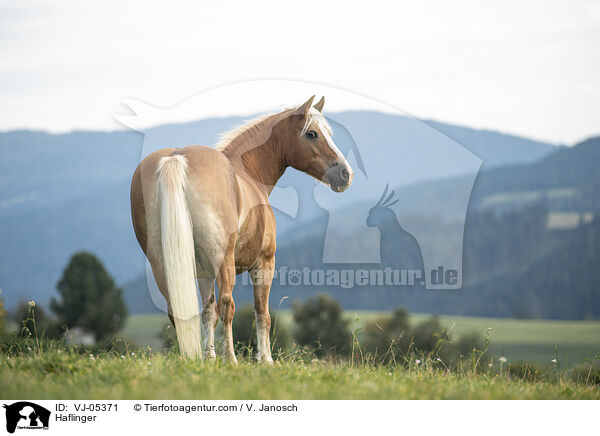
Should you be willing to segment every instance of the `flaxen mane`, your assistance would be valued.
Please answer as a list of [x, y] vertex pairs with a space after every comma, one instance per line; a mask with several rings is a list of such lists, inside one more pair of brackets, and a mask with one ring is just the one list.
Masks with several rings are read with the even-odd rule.
[[[243, 143], [242, 149], [247, 150], [262, 144], [257, 139], [264, 135], [263, 131], [269, 131], [274, 124], [283, 118], [290, 116], [290, 112], [295, 108], [287, 108], [279, 113], [268, 113], [247, 121], [243, 124], [234, 128], [231, 130], [220, 135], [219, 141], [216, 146], [218, 150], [222, 151], [230, 146], [237, 145], [236, 150]], [[300, 133], [301, 136], [306, 133], [312, 123], [315, 121], [319, 128], [326, 131], [332, 136], [332, 129], [324, 116], [316, 109], [312, 108]]]
[[243, 138], [247, 141], [254, 143], [258, 132], [266, 121], [268, 119], [278, 114], [268, 113], [247, 121], [243, 124], [231, 130], [220, 135], [219, 141], [215, 147], [219, 150], [223, 150], [237, 139], [239, 138]]

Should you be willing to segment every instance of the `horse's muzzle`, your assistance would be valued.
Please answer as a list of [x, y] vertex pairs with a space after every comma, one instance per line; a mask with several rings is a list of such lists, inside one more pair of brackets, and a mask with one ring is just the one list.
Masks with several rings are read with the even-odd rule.
[[336, 163], [325, 172], [325, 177], [331, 189], [336, 192], [342, 192], [346, 190], [350, 185], [352, 181], [353, 176], [353, 172], [350, 166], [346, 163]]

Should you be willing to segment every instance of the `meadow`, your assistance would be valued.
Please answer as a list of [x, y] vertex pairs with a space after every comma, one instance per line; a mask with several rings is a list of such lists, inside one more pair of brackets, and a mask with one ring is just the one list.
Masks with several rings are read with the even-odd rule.
[[577, 383], [561, 376], [545, 380], [529, 381], [509, 376], [508, 372], [475, 374], [448, 371], [433, 362], [394, 367], [341, 363], [299, 359], [293, 356], [281, 359], [272, 367], [262, 366], [248, 360], [241, 360], [237, 367], [218, 361], [207, 363], [182, 359], [174, 353], [133, 352], [119, 356], [112, 353], [94, 356], [59, 350], [38, 352], [33, 351], [16, 357], [0, 357], [0, 398], [5, 399], [25, 398], [30, 399], [600, 399], [600, 389], [591, 383]]
[[[274, 366], [257, 365], [251, 358], [239, 356], [239, 366], [233, 366], [220, 360], [206, 362], [181, 359], [176, 352], [161, 350], [159, 335], [167, 320], [163, 314], [131, 316], [122, 334], [135, 340], [136, 346], [120, 341], [110, 350], [84, 350], [54, 342], [40, 344], [33, 338], [4, 350], [0, 357], [0, 399], [57, 399], [600, 399], [600, 359], [578, 371], [571, 367], [588, 357], [595, 357], [600, 336], [600, 322], [583, 322], [535, 321], [456, 317], [442, 317], [442, 323], [457, 335], [474, 331], [489, 332], [490, 346], [476, 368], [473, 356], [466, 356], [459, 366], [449, 367], [434, 357], [419, 360], [415, 357], [398, 365], [377, 365], [357, 353], [355, 359], [320, 359], [298, 348], [277, 356]], [[361, 327], [367, 322], [381, 316], [382, 312], [346, 312], [359, 336]], [[276, 322], [291, 323], [291, 312], [281, 312]], [[415, 322], [426, 319], [427, 315], [410, 315]], [[550, 361], [556, 357], [558, 349], [558, 364]], [[517, 362], [523, 360], [531, 362], [524, 365]]]

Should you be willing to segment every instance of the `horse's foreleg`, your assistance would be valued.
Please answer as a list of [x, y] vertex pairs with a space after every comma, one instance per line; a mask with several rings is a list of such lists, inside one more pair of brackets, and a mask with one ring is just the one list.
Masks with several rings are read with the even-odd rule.
[[219, 296], [217, 306], [218, 310], [223, 326], [223, 338], [224, 354], [225, 358], [233, 363], [237, 364], [233, 343], [232, 323], [235, 310], [235, 304], [232, 295], [233, 288], [235, 283], [235, 264], [233, 260], [233, 256], [228, 257], [226, 256], [221, 266], [217, 275], [217, 283], [219, 291]]
[[216, 357], [214, 346], [214, 341], [215, 329], [218, 319], [217, 305], [215, 299], [215, 279], [198, 279], [202, 303], [202, 321], [204, 340], [204, 357], [212, 359]]
[[269, 309], [269, 296], [273, 275], [275, 262], [274, 257], [261, 259], [253, 270], [249, 271], [254, 287], [254, 305], [256, 321], [258, 354], [256, 359], [261, 363], [272, 363], [271, 348], [269, 334], [270, 334], [271, 320]]

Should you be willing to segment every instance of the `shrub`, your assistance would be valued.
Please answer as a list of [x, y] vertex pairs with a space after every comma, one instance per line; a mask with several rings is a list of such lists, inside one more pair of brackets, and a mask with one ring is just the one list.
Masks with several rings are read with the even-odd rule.
[[123, 336], [113, 336], [115, 337], [108, 338], [96, 343], [93, 347], [80, 347], [92, 352], [94, 354], [99, 354], [103, 352], [115, 354], [120, 356], [125, 355], [131, 355], [132, 351], [134, 353], [139, 350], [139, 347], [133, 339]]
[[402, 363], [413, 355], [424, 357], [440, 357], [446, 365], [457, 363], [460, 356], [469, 356], [473, 349], [483, 349], [483, 342], [480, 335], [472, 333], [461, 336], [458, 340], [453, 342], [450, 332], [442, 326], [438, 317], [433, 316], [421, 322], [415, 326], [411, 326], [409, 313], [407, 309], [397, 309], [390, 315], [381, 317], [366, 324], [361, 343], [363, 350], [376, 356], [376, 361], [387, 363], [391, 362]]
[[298, 344], [311, 350], [319, 357], [335, 354], [347, 354], [350, 350], [352, 338], [349, 328], [349, 321], [344, 319], [342, 309], [338, 302], [327, 295], [322, 294], [308, 300], [305, 304], [295, 303], [293, 317], [295, 324], [294, 337]]
[[426, 320], [419, 323], [411, 332], [412, 339], [416, 351], [423, 353], [430, 353], [437, 354], [443, 346], [445, 344], [449, 342], [451, 338], [450, 332], [445, 328], [441, 324], [439, 317], [435, 316], [431, 316]]
[[408, 311], [405, 308], [395, 309], [391, 316], [383, 316], [373, 321], [368, 322], [365, 327], [363, 339], [360, 341], [364, 351], [380, 357], [386, 361], [394, 359], [407, 352], [410, 344], [410, 319]]
[[545, 379], [549, 377], [550, 373], [547, 365], [545, 366], [533, 362], [521, 361], [513, 362], [508, 364], [508, 373], [513, 378], [529, 382], [537, 382]]
[[600, 360], [593, 359], [593, 361], [587, 360], [587, 361], [577, 365], [567, 372], [567, 376], [574, 381], [578, 383], [586, 384], [587, 385], [592, 384], [596, 385], [600, 384]]
[[481, 335], [476, 332], [470, 332], [472, 333], [467, 333], [458, 338], [458, 340], [452, 342], [450, 347], [448, 347], [453, 355], [452, 357], [459, 356], [470, 356], [473, 350], [484, 350], [484, 342]]

